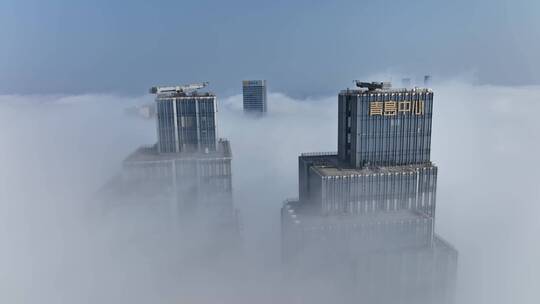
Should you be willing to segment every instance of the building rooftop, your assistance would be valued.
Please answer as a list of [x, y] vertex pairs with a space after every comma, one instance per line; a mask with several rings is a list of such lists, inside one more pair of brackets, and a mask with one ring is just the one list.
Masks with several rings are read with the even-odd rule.
[[192, 152], [170, 153], [158, 153], [157, 145], [147, 146], [143, 146], [139, 148], [127, 157], [123, 162], [134, 162], [157, 161], [163, 161], [177, 159], [184, 159], [227, 158], [231, 158], [232, 154], [229, 141], [225, 139], [220, 139], [216, 145], [217, 149], [216, 151], [209, 151], [208, 153], [200, 152]]
[[208, 97], [213, 97], [217, 96], [213, 93], [209, 92], [187, 91], [189, 92], [180, 92], [166, 93], [158, 94], [156, 97], [156, 101], [161, 99], [180, 98], [187, 98]]
[[433, 91], [428, 88], [420, 88], [414, 87], [416, 88], [397, 88], [379, 89], [375, 90], [359, 89], [348, 89], [340, 91], [340, 95], [357, 95], [372, 96], [376, 96], [382, 94], [406, 94], [404, 95], [411, 94], [432, 93]]
[[431, 162], [398, 166], [367, 166], [360, 168], [356, 168], [350, 167], [350, 165], [341, 161], [340, 160], [335, 152], [324, 152], [320, 153], [302, 153], [300, 157], [309, 159], [312, 164], [312, 168], [321, 176], [353, 176], [360, 175], [383, 174], [401, 173], [414, 172], [419, 169], [432, 167], [435, 165]]
[[429, 162], [429, 163], [416, 164], [399, 166], [372, 166], [360, 168], [349, 168], [336, 166], [330, 163], [327, 165], [317, 165], [313, 166], [313, 169], [322, 176], [350, 176], [363, 175], [382, 174], [386, 174], [414, 172], [419, 169], [434, 167], [433, 163]]
[[264, 86], [266, 84], [266, 80], [243, 80], [242, 83], [245, 86]]
[[396, 223], [415, 222], [423, 220], [431, 220], [430, 216], [418, 210], [411, 210], [383, 211], [361, 214], [349, 214], [337, 215], [335, 214], [323, 215], [317, 212], [299, 205], [298, 201], [288, 200], [284, 204], [285, 211], [291, 221], [297, 225], [301, 225], [305, 228], [316, 227], [341, 226], [342, 225], [348, 226], [382, 224], [389, 223]]

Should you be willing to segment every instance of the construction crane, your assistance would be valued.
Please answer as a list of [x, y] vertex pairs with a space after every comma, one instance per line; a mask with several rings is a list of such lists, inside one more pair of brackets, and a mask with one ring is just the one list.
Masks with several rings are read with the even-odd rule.
[[203, 83], [198, 83], [185, 85], [175, 86], [154, 86], [150, 88], [149, 92], [152, 94], [161, 94], [184, 93], [194, 91], [205, 87], [210, 83], [206, 82], [201, 82]]

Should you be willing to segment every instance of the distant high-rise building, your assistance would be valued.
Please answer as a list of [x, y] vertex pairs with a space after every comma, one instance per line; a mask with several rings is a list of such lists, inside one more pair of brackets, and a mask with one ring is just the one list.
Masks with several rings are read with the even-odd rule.
[[349, 283], [354, 282], [352, 290], [358, 293], [358, 301], [369, 303], [452, 303], [457, 263], [457, 251], [434, 233], [436, 200], [437, 168], [430, 160], [431, 125], [433, 101], [433, 92], [428, 89], [391, 89], [382, 83], [356, 83], [361, 89], [341, 91], [338, 98], [338, 153], [304, 153], [299, 158], [299, 199], [286, 201], [282, 210], [283, 257], [286, 264], [307, 267], [327, 267], [331, 270], [341, 265]]
[[267, 112], [267, 99], [266, 84], [266, 80], [243, 80], [243, 108], [245, 113], [256, 114], [263, 114]]
[[424, 78], [424, 86], [427, 87], [431, 86], [431, 83], [432, 79], [431, 75], [425, 75]]

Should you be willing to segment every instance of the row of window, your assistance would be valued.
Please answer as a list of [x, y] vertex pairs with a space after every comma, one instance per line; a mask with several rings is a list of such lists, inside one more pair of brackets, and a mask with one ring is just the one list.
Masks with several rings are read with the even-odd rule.
[[383, 211], [386, 212], [404, 210], [421, 210], [430, 215], [434, 215], [435, 201], [435, 193], [431, 192], [427, 192], [419, 195], [419, 197], [399, 198], [390, 199], [388, 198], [361, 198], [361, 200], [355, 201], [341, 201], [327, 200], [323, 201], [323, 211], [330, 213], [362, 214], [379, 212]]

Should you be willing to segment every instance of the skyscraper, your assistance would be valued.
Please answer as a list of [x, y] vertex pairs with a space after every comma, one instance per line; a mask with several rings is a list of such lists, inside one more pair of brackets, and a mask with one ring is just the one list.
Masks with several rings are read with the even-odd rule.
[[352, 90], [347, 90], [340, 92], [338, 100], [338, 129], [338, 154], [341, 161], [347, 163], [352, 167], [361, 168], [369, 165], [378, 166], [391, 166], [429, 163], [431, 146], [431, 127], [433, 103], [433, 93], [427, 89], [400, 89], [396, 90], [368, 90], [364, 91]]
[[243, 80], [243, 104], [244, 112], [250, 114], [261, 115], [267, 112], [267, 101], [266, 84], [266, 80]]
[[229, 140], [217, 138], [216, 124], [217, 100], [214, 94], [207, 92], [197, 92], [208, 84], [204, 83], [185, 86], [153, 87], [150, 92], [156, 94], [157, 122], [156, 120], [158, 142], [154, 145], [140, 147], [124, 160], [123, 165], [122, 177], [119, 183], [128, 201], [136, 201], [140, 204], [147, 204], [149, 208], [163, 210], [176, 225], [190, 222], [204, 223], [204, 229], [213, 231], [214, 239], [231, 244], [239, 235], [238, 215], [233, 203], [232, 190], [232, 175], [231, 168], [232, 154]]
[[431, 75], [425, 75], [424, 78], [424, 86], [427, 87], [431, 86], [431, 83], [432, 79]]
[[304, 153], [299, 158], [299, 199], [286, 201], [282, 210], [282, 247], [284, 261], [293, 267], [300, 265], [310, 268], [314, 266], [305, 262], [312, 260], [331, 269], [340, 264], [350, 271], [353, 267], [347, 282], [355, 282], [353, 290], [364, 300], [370, 303], [448, 303], [452, 302], [457, 258], [457, 252], [451, 246], [434, 234], [436, 195], [437, 168], [430, 160], [431, 127], [433, 103], [433, 92], [428, 89], [403, 89], [393, 90], [383, 83], [357, 83], [359, 90], [343, 90], [338, 96], [338, 153]]
[[210, 93], [199, 93], [196, 91], [172, 91], [156, 91], [157, 120], [158, 140], [158, 149], [160, 153], [200, 152], [216, 150], [216, 115], [217, 109], [216, 96]]

